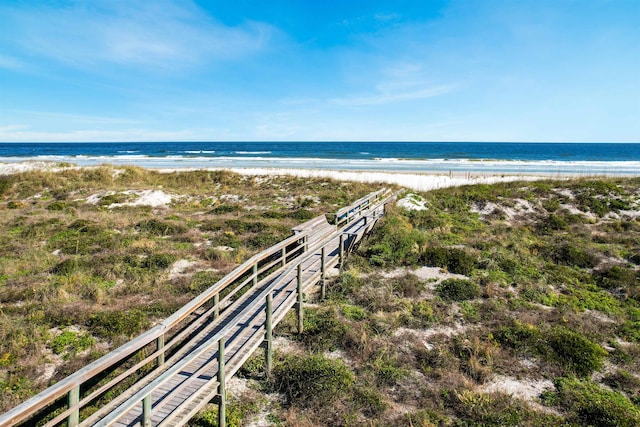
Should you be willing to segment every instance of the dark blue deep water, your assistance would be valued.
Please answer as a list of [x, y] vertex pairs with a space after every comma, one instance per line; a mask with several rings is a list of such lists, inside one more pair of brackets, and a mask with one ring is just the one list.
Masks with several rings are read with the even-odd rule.
[[84, 166], [108, 163], [114, 165], [134, 165], [159, 169], [182, 168], [269, 168], [428, 172], [552, 173], [640, 175], [640, 143], [524, 143], [448, 142], [444, 143], [432, 142], [129, 142], [115, 143], [0, 143], [0, 163], [41, 160], [72, 163]]
[[310, 158], [331, 159], [429, 159], [510, 160], [533, 161], [640, 161], [640, 143], [502, 143], [468, 142], [462, 143], [448, 142], [444, 143], [432, 142], [141, 142], [125, 142], [121, 143], [0, 143], [0, 158], [19, 157], [27, 158], [56, 156], [75, 157], [79, 156], [104, 157], [133, 155], [155, 157], [214, 157]]

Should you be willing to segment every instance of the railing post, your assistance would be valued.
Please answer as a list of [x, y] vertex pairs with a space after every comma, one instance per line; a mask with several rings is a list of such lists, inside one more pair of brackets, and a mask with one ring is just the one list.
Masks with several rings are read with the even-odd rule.
[[142, 420], [142, 427], [151, 427], [152, 406], [151, 403], [151, 394], [149, 394], [143, 399]]
[[258, 283], [258, 267], [257, 260], [255, 264], [253, 264], [252, 272], [253, 276], [253, 286], [255, 287]]
[[219, 299], [220, 301], [219, 293], [216, 293], [213, 298], [214, 309], [213, 313], [213, 317], [215, 318], [219, 317], [219, 311], [220, 313], [219, 306]]
[[283, 247], [281, 251], [281, 258], [282, 266], [283, 268], [286, 264], [286, 247]]
[[218, 383], [219, 381], [218, 390], [219, 397], [218, 408], [218, 427], [226, 427], [226, 389], [225, 380], [226, 382], [225, 373], [225, 358], [224, 354], [225, 348], [225, 338], [223, 337], [219, 340], [218, 359]]
[[71, 389], [68, 393], [68, 408], [71, 409], [75, 407], [72, 412], [67, 419], [67, 423], [68, 427], [77, 427], [79, 424], [79, 409], [77, 406], [79, 402], [80, 392], [80, 385], [76, 385], [75, 387]]
[[326, 248], [324, 245], [321, 249], [321, 277], [320, 288], [321, 294], [320, 296], [323, 301], [326, 297]]
[[302, 334], [303, 330], [303, 302], [302, 279], [302, 266], [300, 262], [297, 267], [297, 306], [298, 328], [298, 333]]
[[340, 234], [339, 253], [339, 259], [340, 269], [342, 269], [344, 264], [344, 241], [345, 243], [344, 234], [342, 233]]
[[156, 339], [156, 351], [159, 353], [156, 359], [157, 365], [159, 367], [163, 365], [164, 365], [165, 361], [164, 344], [165, 346], [165, 335], [163, 334]]
[[308, 250], [308, 235], [305, 235], [304, 238], [304, 252], [307, 252]]
[[270, 375], [272, 368], [272, 361], [273, 357], [272, 346], [272, 295], [273, 294], [269, 293], [266, 298], [266, 309], [265, 332], [265, 351], [266, 373], [268, 375]]

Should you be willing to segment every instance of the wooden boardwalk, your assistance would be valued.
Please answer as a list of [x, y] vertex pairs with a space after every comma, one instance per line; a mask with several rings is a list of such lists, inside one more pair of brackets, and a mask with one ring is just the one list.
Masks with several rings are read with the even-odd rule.
[[[323, 215], [296, 228], [292, 237], [252, 258], [182, 309], [154, 328], [68, 378], [48, 389], [6, 414], [0, 416], [0, 427], [21, 424], [27, 425], [31, 416], [51, 406], [63, 406], [52, 415], [43, 417], [43, 425], [148, 426], [182, 426], [205, 405], [213, 400], [219, 404], [221, 425], [225, 425], [225, 384], [260, 346], [265, 350], [267, 370], [271, 370], [272, 346], [272, 330], [292, 308], [296, 308], [299, 330], [302, 330], [303, 302], [304, 294], [311, 286], [319, 284], [324, 295], [326, 271], [344, 262], [344, 255], [367, 234], [384, 213], [385, 204], [393, 197], [387, 192], [378, 191], [335, 213], [335, 224], [329, 224]], [[99, 382], [91, 388], [85, 385], [107, 371], [111, 373], [104, 384]], [[93, 413], [83, 416], [81, 408], [92, 405]], [[106, 398], [108, 390], [119, 390], [115, 398]], [[123, 388], [122, 382], [136, 377], [132, 385]]]

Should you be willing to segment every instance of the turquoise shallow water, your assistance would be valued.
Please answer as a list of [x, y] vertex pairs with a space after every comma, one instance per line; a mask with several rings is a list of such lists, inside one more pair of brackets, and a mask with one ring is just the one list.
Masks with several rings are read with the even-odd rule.
[[258, 168], [325, 169], [414, 172], [441, 172], [515, 173], [640, 175], [640, 143], [505, 143], [363, 142], [146, 142], [138, 143], [0, 143], [0, 162], [13, 162], [35, 160], [71, 162], [82, 166], [106, 163], [117, 165], [136, 165], [151, 168], [171, 169], [180, 168]]

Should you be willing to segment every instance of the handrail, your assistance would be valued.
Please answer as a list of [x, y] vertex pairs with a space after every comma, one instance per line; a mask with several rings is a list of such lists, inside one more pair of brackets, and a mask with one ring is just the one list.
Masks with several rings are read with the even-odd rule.
[[[139, 405], [141, 401], [153, 391], [171, 379], [174, 374], [181, 371], [193, 361], [213, 347], [233, 328], [237, 326], [237, 323], [231, 322], [224, 326], [197, 349], [178, 362], [128, 399], [110, 414], [99, 421], [95, 426], [102, 427], [106, 427], [111, 425], [124, 415], [125, 412]], [[273, 282], [256, 296], [253, 298], [261, 304], [265, 299], [281, 282], [289, 274], [301, 264], [313, 256], [315, 252], [328, 244], [331, 240], [335, 239], [334, 234], [317, 244], [304, 255], [298, 258], [282, 273], [278, 279]], [[248, 305], [236, 317], [238, 320], [244, 318], [247, 314], [256, 308], [252, 305]], [[242, 301], [238, 300], [233, 304], [238, 304]]]
[[384, 197], [389, 197], [390, 189], [381, 189], [366, 196], [356, 201], [350, 205], [337, 211], [334, 219], [337, 227], [339, 227], [343, 224], [347, 224], [353, 220], [361, 212]]
[[[0, 415], [0, 427], [9, 426], [24, 421], [50, 404], [63, 397], [75, 388], [80, 386], [97, 375], [107, 370], [148, 345], [153, 344], [156, 339], [163, 335], [228, 287], [234, 285], [234, 281], [248, 272], [255, 265], [261, 261], [271, 257], [289, 246], [306, 238], [308, 233], [303, 232], [294, 235], [254, 255], [235, 269], [177, 311], [152, 328], [146, 331], [53, 385], [25, 401], [4, 414]], [[292, 252], [299, 252], [305, 245], [300, 245], [284, 256], [290, 256]], [[225, 304], [225, 298], [217, 304]]]
[[[293, 229], [296, 234], [253, 256], [170, 316], [145, 332], [0, 416], [0, 427], [9, 426], [26, 420], [49, 405], [60, 400], [67, 394], [69, 398], [68, 409], [51, 420], [47, 425], [62, 421], [74, 411], [77, 415], [80, 408], [103, 395], [122, 381], [127, 375], [121, 373], [80, 400], [80, 387], [88, 381], [116, 366], [147, 346], [156, 344], [156, 350], [150, 354], [146, 353], [144, 359], [125, 372], [133, 373], [157, 359], [160, 367], [167, 349], [185, 343], [184, 339], [200, 327], [205, 319], [213, 312], [217, 314], [221, 307], [225, 309], [236, 307], [246, 299], [244, 295], [232, 302], [232, 296], [248, 285], [257, 286], [260, 275], [270, 271], [268, 278], [277, 273], [281, 276], [254, 297], [256, 302], [263, 300], [294, 269], [310, 258], [344, 230], [354, 218], [373, 206], [378, 207], [393, 197], [388, 190], [383, 189], [370, 194], [335, 213], [336, 230], [330, 235], [308, 247], [312, 227], [306, 229], [301, 226], [319, 224], [324, 217], [317, 217]], [[117, 411], [103, 418], [97, 425], [106, 425], [118, 414], [139, 404], [155, 388], [218, 342], [232, 328], [238, 325], [234, 322], [228, 322], [213, 336], [173, 364], [162, 372], [119, 406]], [[165, 347], [164, 336], [213, 299], [215, 304], [179, 331]], [[239, 319], [255, 308], [255, 302], [242, 309]], [[220, 301], [220, 293], [233, 285], [237, 287]], [[77, 397], [73, 403], [71, 397], [74, 389]], [[281, 267], [278, 271], [271, 270], [279, 263]], [[314, 274], [311, 279], [317, 280], [320, 274]], [[182, 352], [178, 349], [172, 359]], [[146, 376], [137, 380], [144, 383]], [[334, 265], [339, 261], [335, 260], [330, 264]], [[264, 260], [270, 260], [260, 266]]]

